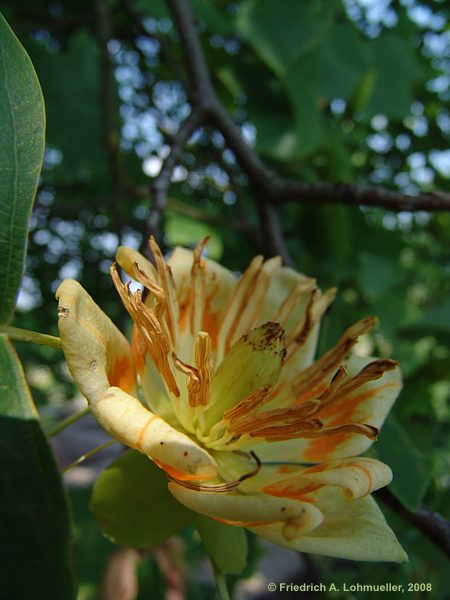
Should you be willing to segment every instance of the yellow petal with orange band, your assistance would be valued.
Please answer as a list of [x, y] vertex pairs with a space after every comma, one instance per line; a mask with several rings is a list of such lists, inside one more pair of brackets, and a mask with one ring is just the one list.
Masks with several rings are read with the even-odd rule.
[[124, 444], [147, 455], [171, 475], [179, 479], [194, 480], [209, 480], [215, 478], [217, 474], [217, 466], [214, 460], [210, 455], [187, 436], [172, 427], [160, 417], [147, 409], [135, 398], [116, 387], [110, 387], [102, 398], [91, 406], [91, 412], [102, 426], [110, 435]]
[[91, 402], [97, 401], [111, 385], [116, 385], [128, 392], [133, 391], [136, 381], [130, 346], [127, 340], [107, 316], [103, 312], [79, 283], [74, 280], [65, 279], [59, 287], [55, 295], [59, 302], [58, 311], [59, 317], [58, 324], [64, 352], [69, 369], [82, 394]]
[[311, 532], [307, 532], [289, 540], [283, 533], [283, 527], [281, 523], [275, 523], [262, 526], [248, 527], [251, 531], [263, 538], [275, 543], [293, 550], [327, 556], [363, 561], [379, 561], [406, 562], [408, 558], [399, 543], [395, 535], [386, 522], [382, 513], [373, 498], [369, 496], [348, 502], [336, 488], [324, 488], [320, 492], [320, 499], [316, 506], [324, 513], [324, 520], [322, 524]]
[[315, 490], [324, 486], [336, 486], [341, 487], [346, 498], [353, 500], [367, 495], [376, 490], [389, 484], [392, 479], [392, 471], [388, 466], [374, 459], [366, 458], [353, 458], [345, 460], [327, 463], [299, 469], [289, 477], [280, 479], [262, 487], [261, 492], [281, 497], [296, 498], [303, 498], [310, 494], [314, 495]]
[[321, 511], [311, 504], [290, 499], [273, 497], [262, 494], [219, 493], [215, 492], [196, 491], [171, 482], [168, 487], [173, 496], [180, 502], [195, 512], [233, 524], [246, 526], [278, 522], [282, 522], [282, 527], [286, 527], [285, 531], [287, 536], [292, 536], [293, 532], [310, 531], [319, 526], [323, 519]]

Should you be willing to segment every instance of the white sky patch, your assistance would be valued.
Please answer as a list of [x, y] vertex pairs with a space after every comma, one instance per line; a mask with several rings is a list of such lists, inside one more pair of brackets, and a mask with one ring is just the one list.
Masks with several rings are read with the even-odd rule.
[[117, 248], [119, 242], [118, 237], [115, 233], [109, 232], [103, 232], [92, 237], [91, 242], [92, 247], [98, 250], [102, 250], [105, 254], [110, 255], [114, 255]]
[[434, 150], [429, 153], [429, 158], [430, 162], [433, 167], [441, 176], [446, 178], [450, 178], [450, 150], [446, 150], [442, 151], [438, 150]]
[[24, 275], [21, 288], [18, 295], [16, 309], [22, 312], [26, 312], [34, 309], [38, 307], [42, 304], [42, 296], [35, 280], [27, 275]]
[[143, 170], [145, 174], [151, 177], [156, 177], [159, 173], [161, 169], [162, 165], [162, 159], [158, 156], [153, 155], [146, 158], [143, 162]]

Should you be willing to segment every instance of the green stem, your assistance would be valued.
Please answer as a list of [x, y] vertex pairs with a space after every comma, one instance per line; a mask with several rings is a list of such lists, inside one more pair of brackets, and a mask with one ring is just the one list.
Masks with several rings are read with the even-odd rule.
[[220, 600], [231, 600], [231, 598], [226, 582], [224, 574], [220, 570], [212, 559], [211, 560], [212, 564], [215, 578], [216, 582], [216, 586], [218, 594]]
[[69, 465], [62, 470], [63, 475], [64, 474], [74, 467], [80, 464], [93, 455], [111, 445], [118, 442], [112, 439], [105, 443], [94, 448], [88, 452], [81, 456]]
[[0, 326], [0, 333], [5, 335], [12, 339], [29, 342], [56, 348], [61, 349], [62, 347], [61, 339], [58, 337], [18, 328], [6, 325]]
[[47, 437], [50, 438], [54, 436], [67, 427], [74, 423], [79, 419], [89, 413], [89, 408], [87, 407], [81, 411], [73, 414], [62, 420], [58, 423], [51, 429], [47, 433]]

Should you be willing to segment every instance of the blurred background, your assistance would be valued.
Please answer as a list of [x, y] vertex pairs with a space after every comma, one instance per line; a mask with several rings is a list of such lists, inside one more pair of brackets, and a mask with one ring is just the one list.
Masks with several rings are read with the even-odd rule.
[[[109, 268], [119, 243], [145, 250], [148, 233], [156, 235], [166, 252], [178, 243], [192, 247], [205, 235], [211, 236], [207, 253], [234, 271], [241, 272], [256, 253], [280, 254], [300, 271], [317, 278], [322, 289], [337, 285], [340, 293], [323, 322], [319, 352], [331, 347], [344, 329], [359, 318], [373, 313], [381, 319], [378, 329], [360, 342], [358, 352], [399, 359], [404, 373], [405, 387], [372, 453], [392, 466], [394, 475], [389, 505], [380, 504], [411, 560], [402, 566], [296, 556], [251, 538], [248, 569], [230, 581], [238, 598], [264, 598], [269, 580], [378, 583], [432, 583], [433, 593], [411, 592], [410, 598], [447, 599], [450, 577], [446, 556], [407, 518], [422, 505], [450, 517], [449, 355], [450, 321], [450, 213], [438, 210], [450, 188], [450, 36], [448, 3], [442, 1], [336, 0], [190, 0], [198, 36], [217, 100], [228, 116], [221, 120], [200, 107], [212, 91], [196, 82], [196, 46], [178, 34], [190, 19], [170, 11], [184, 2], [155, 0], [4, 1], [3, 13], [30, 55], [43, 89], [47, 113], [47, 142], [43, 172], [32, 217], [26, 271], [13, 325], [57, 335], [55, 292], [63, 277], [77, 278], [122, 330], [130, 325], [110, 281]], [[157, 550], [139, 553], [117, 548], [103, 537], [87, 507], [95, 470], [112, 458], [104, 453], [67, 477], [75, 521], [75, 554], [80, 585], [79, 598], [214, 598], [214, 584], [200, 543], [191, 530]], [[80, 403], [60, 351], [16, 342], [38, 409], [49, 427]], [[62, 465], [103, 441], [89, 417], [53, 440]], [[260, 179], [261, 165], [269, 182], [273, 175], [314, 186], [322, 182], [334, 183], [321, 195], [294, 194], [283, 201], [268, 195], [268, 183]], [[359, 186], [381, 186], [379, 201], [348, 205]], [[132, 595], [114, 596], [108, 587], [121, 572]], [[366, 592], [316, 593], [314, 598], [369, 598]], [[430, 212], [407, 198], [419, 194], [439, 208]], [[386, 207], [383, 188], [395, 191]], [[263, 161], [254, 170], [248, 157]], [[237, 124], [230, 134], [229, 117]]]

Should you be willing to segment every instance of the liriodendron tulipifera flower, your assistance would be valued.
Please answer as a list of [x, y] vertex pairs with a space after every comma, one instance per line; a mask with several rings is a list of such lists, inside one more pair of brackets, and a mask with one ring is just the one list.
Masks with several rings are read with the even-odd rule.
[[278, 257], [265, 261], [258, 255], [240, 277], [201, 255], [208, 240], [202, 240], [194, 251], [177, 247], [167, 262], [153, 239], [149, 241], [156, 266], [131, 248], [119, 247], [116, 258], [118, 264], [148, 291], [145, 297], [122, 282], [114, 263], [111, 273], [115, 287], [134, 324], [130, 343], [75, 280], [65, 280], [58, 289], [60, 334], [68, 366], [94, 417], [113, 438], [146, 455], [167, 473], [169, 490], [178, 501], [192, 510], [222, 522], [249, 528], [263, 538], [295, 550], [358, 560], [384, 560], [401, 562], [408, 559], [370, 493], [391, 482], [391, 468], [374, 459], [361, 456], [371, 445], [401, 388], [400, 369], [394, 360], [356, 357], [351, 351], [359, 336], [371, 330], [377, 320], [371, 317], [360, 320], [345, 331], [334, 348], [315, 360], [320, 321], [335, 296], [334, 288], [322, 293], [313, 279], [282, 266]]

